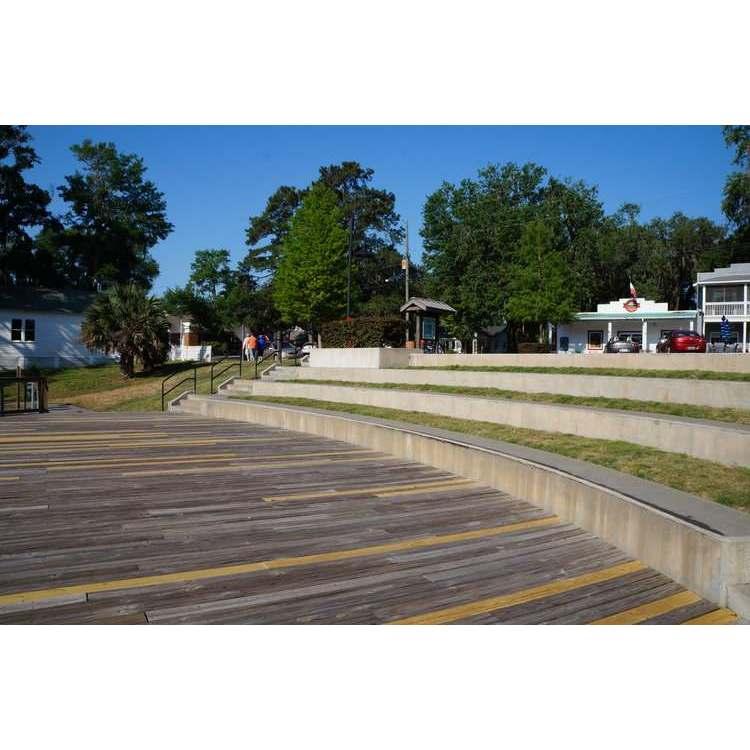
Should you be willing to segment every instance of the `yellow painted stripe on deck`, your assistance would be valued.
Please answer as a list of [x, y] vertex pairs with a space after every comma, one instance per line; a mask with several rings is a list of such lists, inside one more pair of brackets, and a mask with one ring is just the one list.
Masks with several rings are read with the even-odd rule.
[[274, 502], [294, 500], [319, 499], [334, 499], [341, 496], [358, 495], [364, 494], [384, 497], [389, 495], [404, 494], [423, 491], [431, 489], [456, 487], [462, 485], [475, 484], [474, 480], [464, 479], [449, 479], [439, 481], [433, 480], [422, 483], [412, 483], [400, 485], [373, 485], [352, 489], [330, 490], [306, 493], [301, 493], [262, 497], [267, 502]]
[[[52, 447], [44, 446], [45, 453], [65, 453], [69, 452], [99, 450], [103, 448], [112, 448], [116, 449], [145, 447], [149, 448], [156, 447], [169, 447], [212, 446], [230, 442], [232, 445], [248, 443], [289, 442], [294, 438], [203, 438], [201, 439], [174, 439], [163, 441], [95, 443], [87, 443], [69, 444], [64, 447]], [[16, 448], [3, 448], [4, 454], [15, 453], [22, 453], [27, 455], [29, 451], [29, 446]]]
[[561, 579], [545, 584], [523, 590], [417, 615], [393, 621], [388, 624], [441, 624], [460, 620], [540, 599], [586, 586], [620, 577], [645, 569], [645, 565], [638, 561], [632, 561], [566, 579]]
[[[232, 465], [220, 467], [204, 467], [184, 469], [161, 469], [123, 472], [119, 475], [125, 477], [132, 476], [159, 476], [191, 474], [198, 474], [233, 471], [257, 471], [259, 461], [263, 469], [313, 465], [332, 462], [333, 457], [350, 454], [340, 452], [331, 454], [321, 453], [300, 454], [299, 458], [279, 460], [262, 460], [257, 457], [249, 457], [245, 463], [238, 465]], [[354, 461], [364, 462], [385, 460], [388, 456], [372, 456], [355, 454], [351, 457], [341, 459], [337, 462], [344, 463]], [[306, 456], [319, 457], [312, 460], [306, 460]]]
[[180, 462], [188, 460], [228, 460], [242, 455], [234, 452], [222, 452], [207, 454], [190, 454], [185, 456], [175, 455], [149, 459], [133, 457], [123, 457], [117, 459], [117, 463], [112, 463], [112, 458], [73, 458], [17, 463], [6, 463], [0, 464], [0, 470], [14, 468], [53, 468], [57, 467], [72, 468], [89, 468], [106, 465], [111, 466], [119, 466], [123, 464], [128, 464], [174, 462]]
[[413, 538], [370, 546], [232, 565], [116, 580], [72, 585], [0, 595], [0, 606], [40, 601], [73, 594], [87, 594], [193, 581], [207, 580], [215, 578], [253, 573], [259, 571], [311, 565], [403, 551], [492, 537], [560, 523], [558, 517], [552, 516], [493, 527], [441, 535]]
[[590, 623], [595, 625], [626, 624], [636, 624], [651, 618], [700, 601], [701, 597], [690, 591], [684, 591], [679, 593], [620, 612], [597, 620]]
[[738, 617], [734, 612], [725, 608], [720, 608], [713, 611], [681, 623], [685, 625], [731, 624], [737, 621]]
[[137, 437], [145, 438], [150, 436], [164, 438], [170, 434], [165, 432], [154, 433], [144, 432], [124, 432], [102, 433], [52, 433], [45, 435], [35, 435], [12, 437], [0, 437], [0, 443], [4, 444], [21, 443], [72, 442], [79, 442], [84, 439], [88, 441], [92, 441], [124, 439], [131, 439]]

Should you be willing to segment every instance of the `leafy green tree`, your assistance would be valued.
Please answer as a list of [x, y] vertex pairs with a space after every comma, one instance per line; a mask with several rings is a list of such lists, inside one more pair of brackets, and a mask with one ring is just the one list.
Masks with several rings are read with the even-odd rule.
[[231, 285], [232, 277], [230, 266], [230, 255], [228, 250], [222, 249], [197, 250], [191, 266], [191, 273], [190, 280], [199, 294], [207, 297], [212, 301], [216, 301], [220, 293], [225, 291]]
[[62, 221], [62, 229], [44, 240], [47, 246], [53, 246], [64, 255], [69, 284], [92, 289], [113, 283], [133, 282], [148, 288], [158, 273], [158, 265], [149, 252], [158, 241], [166, 238], [174, 227], [166, 218], [166, 202], [163, 195], [152, 181], [145, 179], [146, 168], [143, 159], [134, 154], [120, 154], [113, 143], [94, 143], [88, 139], [70, 148], [81, 164], [81, 169], [66, 177], [66, 184], [59, 189], [60, 195], [70, 206]]
[[274, 302], [284, 320], [290, 323], [304, 323], [319, 331], [320, 323], [341, 316], [345, 310], [347, 274], [346, 260], [347, 234], [342, 225], [342, 214], [335, 192], [318, 182], [309, 190], [294, 217], [288, 234], [283, 244], [277, 275], [273, 287]]
[[[321, 184], [334, 191], [340, 211], [340, 225], [351, 237], [352, 263], [352, 311], [380, 309], [392, 304], [392, 300], [400, 300], [403, 287], [403, 274], [398, 246], [403, 241], [403, 232], [398, 215], [395, 210], [395, 195], [391, 192], [373, 187], [374, 171], [351, 161], [321, 167], [316, 181], [302, 189], [283, 185], [269, 198], [263, 213], [250, 218], [246, 241], [249, 249], [241, 267], [255, 275], [262, 284], [273, 285], [284, 241], [289, 231], [292, 219], [299, 210], [305, 197], [314, 185]], [[395, 308], [391, 305], [388, 310], [391, 314]]]
[[292, 217], [300, 205], [305, 192], [290, 186], [282, 186], [268, 199], [264, 211], [259, 215], [250, 217], [249, 227], [246, 231], [246, 243], [249, 249], [245, 258], [242, 262], [242, 269], [259, 277], [261, 281], [271, 281], [278, 266], [283, 241], [288, 233]]
[[574, 277], [571, 267], [560, 251], [556, 249], [554, 232], [543, 221], [535, 220], [525, 226], [511, 269], [508, 287], [509, 295], [506, 305], [507, 320], [524, 324], [534, 324], [538, 326], [538, 341], [543, 343], [545, 323], [560, 323], [570, 321], [576, 309], [573, 289]]
[[41, 257], [35, 258], [31, 230], [47, 223], [50, 219], [48, 208], [51, 199], [49, 194], [37, 186], [26, 182], [23, 173], [31, 168], [40, 161], [31, 143], [31, 138], [24, 126], [0, 125], [0, 285], [17, 286], [51, 283], [55, 281], [51, 264]]
[[105, 292], [99, 294], [86, 312], [81, 328], [83, 343], [91, 350], [101, 350], [107, 353], [118, 352], [120, 357], [120, 369], [125, 377], [132, 377], [135, 373], [136, 362], [140, 362], [144, 370], [148, 372], [165, 360], [168, 349], [168, 336], [169, 324], [161, 301], [157, 298], [149, 296], [143, 288], [131, 283], [114, 285]]
[[750, 262], [750, 125], [740, 126], [725, 126], [724, 131], [724, 138], [727, 146], [734, 149], [733, 163], [741, 169], [730, 174], [725, 183], [722, 209], [734, 229], [730, 242], [733, 262]]

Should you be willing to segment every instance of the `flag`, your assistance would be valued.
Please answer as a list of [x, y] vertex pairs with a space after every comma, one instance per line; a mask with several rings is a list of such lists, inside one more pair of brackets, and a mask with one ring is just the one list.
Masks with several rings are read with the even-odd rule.
[[632, 282], [629, 282], [629, 286], [631, 298], [635, 299], [637, 296], [637, 291]]

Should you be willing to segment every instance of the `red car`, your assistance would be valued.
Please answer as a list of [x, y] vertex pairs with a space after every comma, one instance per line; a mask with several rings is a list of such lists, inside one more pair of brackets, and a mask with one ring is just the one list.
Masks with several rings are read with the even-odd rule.
[[688, 352], [693, 353], [706, 353], [706, 339], [695, 331], [687, 330], [674, 330], [661, 338], [656, 348], [657, 352], [676, 353]]

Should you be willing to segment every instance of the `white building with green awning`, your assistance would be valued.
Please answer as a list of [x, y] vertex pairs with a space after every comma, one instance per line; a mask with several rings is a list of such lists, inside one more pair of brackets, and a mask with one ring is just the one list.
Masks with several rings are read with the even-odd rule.
[[698, 315], [697, 310], [669, 310], [667, 304], [638, 297], [634, 299], [625, 298], [597, 305], [597, 311], [577, 313], [572, 322], [557, 325], [557, 352], [602, 353], [609, 338], [628, 335], [640, 342], [643, 351], [654, 351], [661, 336], [673, 330], [696, 330]]

